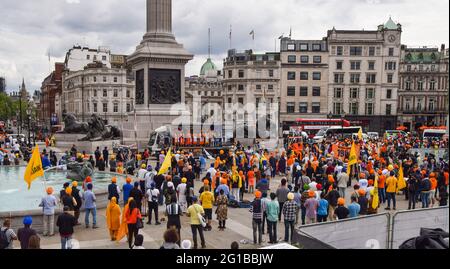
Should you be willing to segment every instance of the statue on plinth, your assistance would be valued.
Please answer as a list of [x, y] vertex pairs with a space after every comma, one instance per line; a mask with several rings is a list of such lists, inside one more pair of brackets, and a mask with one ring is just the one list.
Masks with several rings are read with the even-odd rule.
[[114, 126], [106, 125], [103, 119], [98, 116], [94, 114], [93, 114], [90, 119], [88, 123], [88, 127], [89, 131], [88, 130], [87, 136], [79, 140], [80, 141], [98, 141], [111, 140], [120, 139], [122, 135], [122, 132], [118, 128]]

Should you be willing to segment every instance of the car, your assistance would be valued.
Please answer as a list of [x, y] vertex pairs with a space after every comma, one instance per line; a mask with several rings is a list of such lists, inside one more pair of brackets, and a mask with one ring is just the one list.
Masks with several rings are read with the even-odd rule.
[[376, 132], [368, 132], [367, 135], [368, 135], [370, 139], [379, 139], [379, 134]]

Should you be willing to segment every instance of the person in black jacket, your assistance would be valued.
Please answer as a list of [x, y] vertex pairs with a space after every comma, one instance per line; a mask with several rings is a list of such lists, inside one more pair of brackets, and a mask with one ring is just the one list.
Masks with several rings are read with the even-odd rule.
[[338, 199], [340, 198], [340, 194], [339, 193], [336, 189], [337, 188], [336, 185], [332, 185], [332, 190], [328, 193], [326, 194], [325, 198], [329, 203], [329, 220], [332, 221], [336, 220], [335, 217], [335, 212], [334, 212], [338, 205]]
[[[165, 180], [165, 179], [164, 175], [158, 175], [154, 177], [155, 187], [156, 189], [161, 190], [161, 188]], [[164, 197], [162, 194], [158, 197], [158, 203], [159, 205], [163, 205]]]
[[117, 201], [118, 204], [120, 199], [119, 189], [117, 185], [117, 178], [115, 177], [113, 177], [111, 181], [112, 183], [108, 185], [108, 200], [110, 201], [112, 197], [116, 197]]
[[95, 167], [98, 167], [98, 162], [101, 156], [101, 153], [99, 148], [98, 146], [94, 153], [95, 159], [96, 164]]
[[71, 185], [69, 184], [71, 183], [67, 182], [63, 184], [63, 188], [60, 191], [60, 202], [63, 203], [63, 198], [66, 194], [66, 189]]
[[413, 174], [412, 174], [407, 182], [408, 200], [408, 210], [415, 209], [416, 209], [417, 199], [417, 193], [419, 189], [420, 181], [417, 174], [415, 173]]
[[76, 225], [76, 221], [75, 217], [70, 214], [69, 211], [71, 211], [69, 207], [65, 206], [64, 209], [64, 213], [59, 216], [56, 223], [57, 227], [59, 227], [59, 231], [61, 238], [61, 248], [64, 249], [71, 249], [72, 247], [70, 243], [74, 231], [73, 227]]
[[72, 184], [72, 196], [75, 200], [76, 201], [76, 205], [74, 207], [74, 216], [76, 220], [76, 225], [80, 225], [78, 220], [79, 220], [80, 213], [80, 209], [82, 205], [82, 200], [80, 195], [80, 191], [81, 190], [77, 189], [78, 183], [79, 182], [75, 181]]
[[143, 196], [144, 196], [142, 192], [139, 188], [139, 182], [135, 182], [134, 184], [134, 188], [130, 191], [130, 193], [129, 197], [132, 197], [136, 203], [138, 209], [141, 210], [142, 206], [142, 200]]
[[105, 161], [105, 165], [106, 169], [108, 167], [109, 153], [108, 149], [109, 148], [105, 147], [102, 153], [104, 161]]
[[105, 169], [106, 164], [104, 158], [102, 157], [100, 157], [97, 162], [97, 166], [99, 170], [99, 171], [103, 171], [104, 172], [106, 168]]

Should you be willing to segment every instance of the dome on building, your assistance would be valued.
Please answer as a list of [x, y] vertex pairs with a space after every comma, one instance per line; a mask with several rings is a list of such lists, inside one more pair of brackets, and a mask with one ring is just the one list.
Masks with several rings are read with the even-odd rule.
[[206, 62], [202, 65], [200, 73], [200, 76], [204, 77], [205, 76], [217, 76], [217, 68], [215, 64], [214, 64], [210, 58], [208, 58]]
[[384, 28], [388, 30], [396, 30], [398, 29], [398, 25], [393, 21], [391, 17], [390, 17], [388, 21], [385, 23]]

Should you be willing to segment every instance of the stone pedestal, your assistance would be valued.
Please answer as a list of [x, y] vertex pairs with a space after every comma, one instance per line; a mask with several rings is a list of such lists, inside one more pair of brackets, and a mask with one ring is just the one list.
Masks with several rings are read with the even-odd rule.
[[62, 150], [62, 151], [66, 150], [70, 150], [74, 144], [79, 152], [84, 151], [88, 153], [93, 153], [96, 149], [98, 147], [103, 150], [106, 146], [110, 151], [115, 144], [121, 144], [120, 140], [96, 141], [95, 142], [91, 141], [77, 141], [83, 138], [87, 135], [79, 134], [56, 134], [55, 139], [56, 137], [56, 147]]

